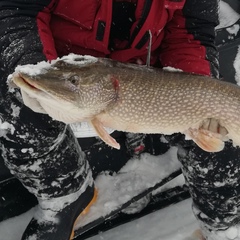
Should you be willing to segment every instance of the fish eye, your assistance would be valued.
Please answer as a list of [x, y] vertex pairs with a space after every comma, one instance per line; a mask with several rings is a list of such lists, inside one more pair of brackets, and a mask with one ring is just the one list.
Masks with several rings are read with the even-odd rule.
[[79, 80], [79, 76], [75, 75], [71, 76], [69, 79], [70, 83], [73, 83], [71, 84], [76, 85], [77, 84]]

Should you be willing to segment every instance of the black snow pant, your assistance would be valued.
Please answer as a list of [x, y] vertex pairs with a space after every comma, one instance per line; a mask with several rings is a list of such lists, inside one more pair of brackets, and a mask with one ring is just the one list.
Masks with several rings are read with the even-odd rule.
[[0, 143], [1, 153], [4, 159], [6, 166], [10, 169], [11, 173], [17, 177], [29, 191], [39, 198], [46, 199], [63, 196], [77, 191], [85, 184], [93, 185], [93, 181], [91, 175], [91, 171], [83, 153], [79, 145], [70, 128], [64, 124], [53, 120], [46, 115], [36, 113], [24, 106], [20, 93], [16, 90], [10, 93], [5, 79], [0, 82]]
[[[219, 233], [232, 228], [240, 228], [240, 171], [240, 148], [233, 147], [231, 143], [227, 142], [223, 151], [216, 153], [208, 153], [202, 150], [191, 141], [181, 141], [178, 152], [178, 157], [182, 164], [182, 168], [193, 202], [193, 211], [197, 219], [199, 220], [204, 234], [207, 239], [214, 240], [229, 239], [218, 233]], [[240, 237], [232, 231], [233, 234], [231, 239], [240, 239]]]

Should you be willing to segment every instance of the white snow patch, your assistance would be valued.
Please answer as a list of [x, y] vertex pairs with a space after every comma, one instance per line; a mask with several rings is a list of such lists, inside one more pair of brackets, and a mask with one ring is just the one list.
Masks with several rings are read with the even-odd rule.
[[100, 233], [93, 237], [89, 238], [89, 240], [110, 240], [114, 239], [119, 240], [176, 240], [193, 240], [190, 236], [194, 230], [198, 228], [198, 225], [191, 211], [191, 200], [189, 199], [181, 202], [177, 204], [172, 205], [159, 211], [155, 212], [144, 217], [110, 230], [106, 232]]
[[163, 67], [164, 72], [165, 71], [174, 72], [183, 72], [183, 70], [176, 68], [168, 66], [167, 67]]
[[228, 239], [233, 240], [238, 236], [238, 228], [236, 227], [231, 227], [225, 231], [227, 232], [225, 233]]
[[15, 127], [11, 124], [7, 122], [2, 122], [2, 119], [0, 119], [0, 137], [6, 137], [6, 134], [10, 132], [12, 134], [14, 134], [15, 130]]
[[[152, 156], [148, 153], [142, 154], [140, 159], [132, 159], [122, 168], [118, 174], [112, 176], [104, 174], [100, 175], [96, 180], [95, 184], [98, 191], [98, 198], [97, 203], [92, 206], [86, 218], [82, 218], [80, 222], [75, 226], [78, 228], [88, 223], [101, 216], [105, 216], [133, 197], [140, 193], [145, 189], [153, 186], [174, 171], [180, 168], [180, 164], [176, 156], [177, 148], [173, 147], [166, 154], [158, 156]], [[182, 185], [182, 179], [178, 178], [178, 185]]]
[[236, 24], [231, 27], [227, 28], [227, 31], [231, 34], [236, 36], [238, 33], [240, 27], [239, 24]]
[[230, 26], [237, 22], [240, 17], [240, 16], [237, 12], [232, 9], [230, 5], [223, 1], [220, 1], [219, 10], [219, 18], [220, 22], [218, 26], [215, 28], [218, 29], [225, 28]]
[[[60, 60], [64, 60], [66, 62], [70, 64], [75, 64], [79, 66], [84, 65], [95, 62], [99, 59], [89, 55], [83, 55], [71, 54], [73, 53], [70, 54], [61, 58], [57, 58], [56, 60], [48, 61], [50, 62], [42, 61], [36, 64], [28, 64], [20, 66], [18, 66], [15, 68], [15, 72], [21, 72], [27, 74], [31, 76], [35, 76], [37, 75], [46, 73], [52, 66], [54, 64]], [[8, 77], [9, 81], [10, 83], [11, 81], [11, 75]]]
[[237, 85], [239, 85], [240, 87], [240, 47], [239, 45], [238, 49], [233, 65], [236, 73], [235, 74], [235, 78]]
[[14, 117], [18, 117], [20, 112], [20, 107], [19, 107], [12, 103], [11, 105], [12, 113], [13, 118]]

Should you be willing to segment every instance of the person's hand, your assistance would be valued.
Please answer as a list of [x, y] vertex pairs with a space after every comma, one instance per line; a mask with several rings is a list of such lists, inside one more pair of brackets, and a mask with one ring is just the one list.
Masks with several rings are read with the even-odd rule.
[[228, 135], [227, 137], [228, 132], [226, 128], [221, 125], [219, 120], [212, 118], [208, 118], [203, 121], [200, 127], [196, 128], [197, 127], [189, 128], [186, 132], [186, 136], [190, 137], [200, 148], [208, 152], [217, 152], [222, 151], [225, 145], [225, 143], [224, 142], [228, 140]]
[[213, 118], [209, 118], [204, 121], [202, 126], [201, 127], [201, 128], [209, 131], [213, 133], [219, 134], [222, 136], [223, 140], [224, 138], [228, 133], [228, 132], [225, 127], [221, 126], [218, 120], [217, 120]]

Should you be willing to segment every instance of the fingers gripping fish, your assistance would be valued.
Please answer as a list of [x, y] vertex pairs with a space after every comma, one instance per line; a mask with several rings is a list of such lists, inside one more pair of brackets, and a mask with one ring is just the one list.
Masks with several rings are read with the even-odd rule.
[[22, 91], [38, 101], [42, 109], [54, 119], [67, 123], [86, 121], [91, 122], [97, 133], [106, 143], [115, 148], [120, 148], [119, 144], [106, 132], [105, 127], [109, 127], [116, 130], [137, 133], [154, 133], [171, 134], [179, 132], [184, 134], [206, 151], [212, 152], [221, 151], [224, 147], [224, 141], [231, 139], [235, 146], [240, 146], [240, 87], [229, 83], [208, 77], [179, 72], [172, 72], [130, 64], [126, 64], [103, 58], [96, 58], [88, 56], [81, 56], [72, 54], [51, 62], [42, 62], [36, 65], [27, 65], [18, 67], [15, 72], [10, 78], [10, 82], [14, 83]]

